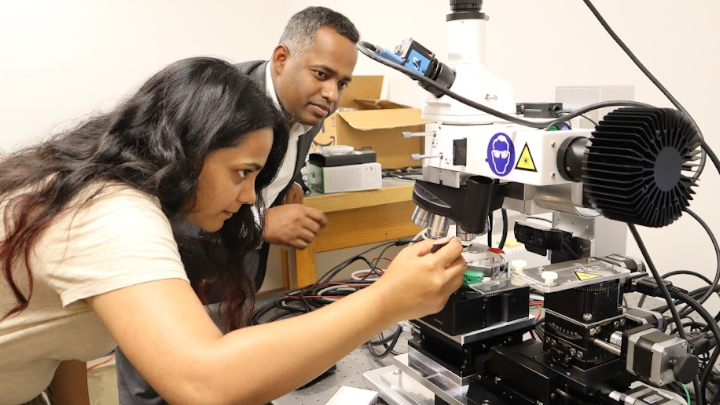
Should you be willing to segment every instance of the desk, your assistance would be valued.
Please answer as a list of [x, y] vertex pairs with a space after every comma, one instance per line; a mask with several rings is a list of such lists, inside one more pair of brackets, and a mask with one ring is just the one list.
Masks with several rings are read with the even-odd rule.
[[[328, 226], [319, 232], [315, 240], [304, 250], [295, 250], [296, 283], [299, 288], [317, 282], [316, 253], [415, 236], [421, 229], [412, 223], [411, 217], [415, 207], [412, 197], [413, 181], [392, 179], [383, 179], [383, 188], [378, 190], [312, 195], [304, 198], [304, 205], [316, 208], [324, 212], [328, 219]], [[282, 267], [286, 286], [291, 285], [289, 278], [289, 263], [287, 250], [282, 249]]]

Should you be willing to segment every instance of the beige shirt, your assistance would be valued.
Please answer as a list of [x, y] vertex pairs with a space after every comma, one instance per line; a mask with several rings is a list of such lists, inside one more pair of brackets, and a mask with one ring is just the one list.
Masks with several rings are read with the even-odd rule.
[[[74, 203], [53, 221], [36, 242], [30, 260], [34, 283], [33, 292], [28, 308], [0, 323], [0, 405], [24, 403], [39, 395], [49, 384], [60, 361], [72, 359], [86, 361], [105, 355], [115, 347], [115, 341], [84, 299], [128, 286], [160, 279], [178, 278], [187, 280], [169, 222], [155, 198], [125, 186], [115, 185], [107, 188], [82, 207]], [[4, 276], [0, 275], [0, 318], [15, 305], [14, 297]], [[26, 294], [28, 290], [27, 267], [22, 263], [13, 268], [15, 281]], [[7, 202], [0, 204], [0, 240], [5, 239], [5, 228], [1, 219]], [[77, 200], [90, 194], [87, 189]]]

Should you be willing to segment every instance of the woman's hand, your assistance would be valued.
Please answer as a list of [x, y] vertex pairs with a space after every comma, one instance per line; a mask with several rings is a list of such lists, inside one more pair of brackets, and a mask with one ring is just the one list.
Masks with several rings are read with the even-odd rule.
[[371, 289], [377, 288], [387, 306], [397, 316], [398, 320], [418, 318], [430, 314], [439, 312], [445, 305], [450, 295], [463, 284], [463, 274], [467, 265], [462, 255], [462, 245], [458, 238], [453, 238], [444, 246], [435, 252], [431, 253], [432, 245], [448, 242], [448, 238], [440, 240], [427, 240], [416, 243], [404, 249], [399, 253], [381, 278], [375, 282]]

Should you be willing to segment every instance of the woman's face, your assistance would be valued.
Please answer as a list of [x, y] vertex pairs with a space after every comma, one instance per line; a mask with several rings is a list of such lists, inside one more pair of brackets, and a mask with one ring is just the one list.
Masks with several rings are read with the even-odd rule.
[[254, 204], [256, 199], [255, 188], [255, 181], [259, 172], [265, 164], [272, 147], [273, 133], [271, 128], [264, 128], [249, 133], [244, 137], [242, 143], [237, 146], [219, 149], [212, 152], [205, 159], [202, 171], [199, 176], [195, 205], [185, 215], [188, 220], [208, 232], [214, 232], [220, 229], [225, 221], [238, 211], [243, 204]]

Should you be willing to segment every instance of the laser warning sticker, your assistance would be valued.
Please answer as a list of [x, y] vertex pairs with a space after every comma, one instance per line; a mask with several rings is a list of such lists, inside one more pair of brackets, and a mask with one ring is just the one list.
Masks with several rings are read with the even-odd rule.
[[537, 172], [537, 170], [532, 157], [528, 144], [526, 143], [518, 160], [518, 162], [515, 168], [519, 170], [523, 170], [528, 171]]
[[579, 281], [584, 281], [597, 278], [600, 276], [596, 274], [595, 274], [577, 271], [575, 271], [575, 274]]

